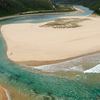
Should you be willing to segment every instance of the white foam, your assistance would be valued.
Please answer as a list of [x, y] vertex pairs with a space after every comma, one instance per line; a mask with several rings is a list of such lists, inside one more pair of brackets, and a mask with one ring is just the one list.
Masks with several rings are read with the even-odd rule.
[[99, 64], [94, 67], [90, 69], [84, 71], [84, 73], [100, 73], [100, 64]]
[[55, 72], [54, 68], [50, 65], [42, 65], [44, 66], [33, 67], [33, 69], [35, 69], [47, 72]]
[[33, 71], [34, 69], [43, 71], [48, 72], [53, 72], [64, 71], [68, 72], [66, 71], [74, 71], [83, 72], [83, 68], [80, 66], [65, 66], [61, 65], [59, 66], [56, 64], [53, 64], [49, 65], [45, 65], [41, 66], [33, 67]]

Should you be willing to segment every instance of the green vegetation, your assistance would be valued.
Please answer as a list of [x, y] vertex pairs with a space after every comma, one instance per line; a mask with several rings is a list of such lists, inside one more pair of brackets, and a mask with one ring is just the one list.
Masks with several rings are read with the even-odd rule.
[[74, 5], [77, 4], [85, 6], [95, 11], [95, 13], [100, 14], [100, 0], [53, 0], [56, 5], [56, 3], [60, 4], [58, 3], [62, 4], [60, 3], [65, 4], [70, 4]]
[[40, 10], [49, 10], [53, 9], [52, 4], [53, 3], [49, 0], [0, 0], [0, 16], [7, 16], [8, 15], [15, 14], [27, 11]]
[[75, 11], [75, 8], [73, 7], [65, 6], [67, 7], [63, 6], [63, 7], [57, 5], [57, 6], [54, 7], [56, 8], [49, 10], [37, 10], [29, 11], [25, 12], [27, 11], [19, 13], [22, 15], [29, 14], [44, 13], [48, 13], [61, 12], [68, 12]]
[[82, 0], [80, 3], [80, 4], [90, 8], [91, 9], [95, 11], [95, 13], [100, 14], [100, 0]]
[[54, 5], [56, 4], [51, 0], [1, 0], [0, 3], [0, 16], [6, 16], [16, 14], [27, 14], [42, 13], [46, 13], [50, 12], [48, 13], [53, 12], [66, 12], [73, 11], [76, 10], [72, 7], [69, 7], [61, 5], [62, 4], [58, 5]]
[[88, 7], [91, 9], [92, 9], [96, 12], [94, 13], [100, 14], [100, 0], [0, 0], [0, 16], [4, 16], [16, 14], [25, 14], [30, 13], [28, 14], [33, 13], [41, 13], [54, 12], [58, 12], [71, 11], [75, 10], [75, 9], [71, 7], [65, 6], [65, 4], [69, 5], [73, 5], [78, 4]]

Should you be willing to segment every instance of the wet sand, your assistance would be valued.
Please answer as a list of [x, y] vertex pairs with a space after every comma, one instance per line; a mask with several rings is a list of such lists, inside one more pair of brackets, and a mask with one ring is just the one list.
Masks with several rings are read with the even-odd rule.
[[0, 87], [0, 100], [10, 100], [8, 96], [10, 94], [8, 94], [6, 89], [1, 86]]

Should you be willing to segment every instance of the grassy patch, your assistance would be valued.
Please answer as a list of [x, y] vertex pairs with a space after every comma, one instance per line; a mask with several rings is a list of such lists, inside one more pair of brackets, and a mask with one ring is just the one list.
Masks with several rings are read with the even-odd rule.
[[60, 28], [74, 28], [82, 26], [78, 24], [83, 21], [90, 20], [86, 18], [82, 19], [78, 18], [64, 18], [62, 19], [58, 19], [53, 22], [50, 22], [44, 25], [41, 26], [43, 27], [47, 27]]

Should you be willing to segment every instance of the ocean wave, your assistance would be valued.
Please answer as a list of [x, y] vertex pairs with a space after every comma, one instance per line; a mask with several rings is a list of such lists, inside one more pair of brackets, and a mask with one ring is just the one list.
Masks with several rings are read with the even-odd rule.
[[100, 64], [99, 64], [94, 67], [90, 69], [84, 71], [84, 73], [100, 73]]

